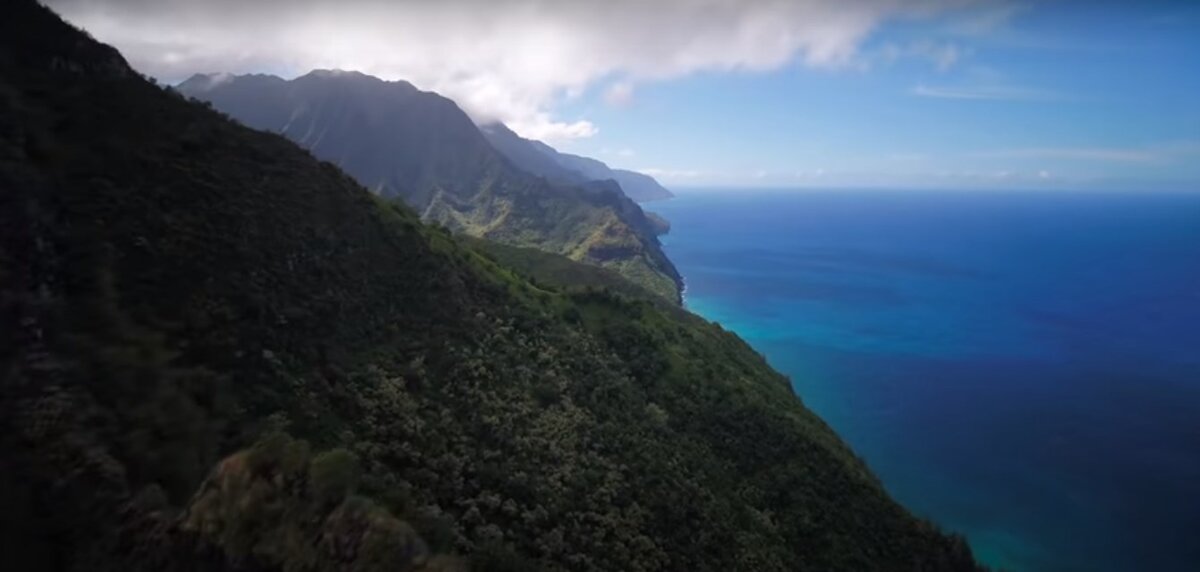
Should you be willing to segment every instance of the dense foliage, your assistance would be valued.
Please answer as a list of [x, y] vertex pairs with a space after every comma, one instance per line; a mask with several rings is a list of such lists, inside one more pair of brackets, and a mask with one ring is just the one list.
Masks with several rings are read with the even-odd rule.
[[650, 301], [660, 308], [674, 309], [676, 315], [691, 315], [677, 305], [625, 279], [615, 272], [604, 268], [577, 263], [567, 258], [531, 248], [523, 248], [466, 236], [458, 236], [458, 242], [473, 249], [505, 268], [513, 271], [538, 288], [555, 290], [561, 292], [581, 292], [602, 290], [634, 300]]
[[612, 269], [665, 298], [679, 301], [681, 281], [675, 268], [662, 252], [652, 224], [614, 181], [550, 177], [529, 172], [497, 151], [475, 124], [453, 101], [400, 81], [388, 82], [356, 72], [318, 70], [289, 81], [273, 76], [195, 76], [178, 87], [183, 94], [211, 102], [215, 108], [252, 127], [284, 134], [320, 158], [332, 161], [365, 186], [386, 197], [400, 197], [427, 221], [443, 225], [454, 231], [515, 245], [537, 248]]
[[152, 570], [625, 570], [972, 570], [975, 566], [963, 541], [942, 534], [891, 501], [863, 464], [792, 393], [788, 383], [737, 337], [665, 303], [553, 279], [582, 273], [547, 272], [538, 285], [400, 207], [374, 196], [331, 164], [319, 162], [283, 137], [251, 130], [136, 76], [113, 49], [97, 44], [30, 0], [0, 6], [0, 395], [0, 552], [23, 569]]

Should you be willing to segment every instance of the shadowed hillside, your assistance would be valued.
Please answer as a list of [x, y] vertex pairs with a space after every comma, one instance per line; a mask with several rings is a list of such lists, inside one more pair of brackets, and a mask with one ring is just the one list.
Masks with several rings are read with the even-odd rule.
[[108, 570], [786, 570], [973, 570], [969, 549], [891, 501], [864, 465], [793, 395], [788, 382], [739, 339], [702, 319], [604, 290], [540, 287], [360, 186], [331, 163], [321, 162], [285, 138], [245, 127], [136, 75], [113, 49], [96, 43], [32, 1], [8, 1], [0, 9], [0, 442], [0, 551], [21, 569]]

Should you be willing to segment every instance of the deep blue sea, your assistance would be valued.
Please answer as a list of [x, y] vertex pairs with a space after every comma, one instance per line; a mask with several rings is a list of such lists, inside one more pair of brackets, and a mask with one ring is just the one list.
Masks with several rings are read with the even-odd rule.
[[978, 557], [988, 565], [1016, 571], [1200, 571], [1200, 194], [1046, 192], [850, 191], [705, 191], [646, 206], [672, 221], [665, 248], [686, 279], [688, 308], [737, 332], [791, 378], [799, 396], [835, 428], [868, 463], [899, 502], [946, 528], [966, 535]]

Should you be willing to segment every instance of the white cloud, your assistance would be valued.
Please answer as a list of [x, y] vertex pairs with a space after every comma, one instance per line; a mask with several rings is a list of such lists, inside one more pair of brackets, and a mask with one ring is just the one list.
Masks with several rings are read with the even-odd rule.
[[604, 92], [604, 102], [615, 107], [624, 107], [629, 105], [633, 102], [634, 88], [631, 82], [625, 81], [621, 81], [613, 84]]
[[963, 57], [963, 53], [957, 45], [949, 44], [939, 46], [931, 46], [922, 54], [933, 61], [939, 70], [944, 71], [949, 69]]
[[930, 86], [922, 84], [911, 89], [910, 93], [915, 96], [945, 99], [1006, 101], [1050, 101], [1061, 100], [1065, 97], [1055, 92], [1041, 89], [1012, 86], [995, 85], [965, 86]]
[[479, 121], [502, 120], [524, 136], [551, 139], [591, 136], [597, 128], [585, 120], [563, 120], [551, 114], [556, 102], [616, 76], [630, 86], [614, 88], [617, 101], [637, 83], [674, 78], [701, 71], [774, 70], [796, 59], [812, 67], [838, 67], [852, 64], [862, 42], [882, 23], [891, 19], [927, 16], [974, 0], [861, 0], [850, 3], [837, 0], [593, 0], [469, 0], [433, 2], [421, 0], [87, 0], [46, 0], [70, 20], [122, 50], [137, 69], [166, 81], [180, 80], [196, 72], [265, 72], [296, 76], [314, 68], [351, 69], [389, 79], [405, 79], [453, 98]]
[[646, 168], [635, 169], [636, 171], [649, 176], [664, 180], [696, 179], [707, 175], [703, 172], [698, 170], [678, 169], [648, 167]]
[[1019, 14], [1031, 8], [1028, 4], [1012, 2], [1001, 2], [983, 9], [963, 14], [955, 18], [944, 28], [947, 33], [968, 37], [979, 37], [992, 36], [999, 32], [1006, 31], [1012, 21]]
[[954, 43], [943, 43], [930, 40], [920, 40], [903, 45], [892, 43], [885, 45], [880, 52], [880, 57], [886, 62], [892, 62], [904, 58], [926, 60], [935, 66], [938, 71], [947, 71], [964, 59], [971, 55], [971, 51]]
[[1161, 150], [1125, 148], [1027, 148], [982, 152], [973, 155], [985, 158], [1032, 158], [1131, 163], [1154, 163], [1166, 160], [1170, 154]]

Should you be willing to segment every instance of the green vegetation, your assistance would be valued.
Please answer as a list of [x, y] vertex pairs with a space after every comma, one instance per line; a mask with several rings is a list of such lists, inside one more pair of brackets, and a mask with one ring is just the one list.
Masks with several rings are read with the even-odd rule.
[[443, 572], [466, 570], [465, 563], [446, 555], [435, 555], [407, 522], [400, 521], [368, 498], [352, 495], [357, 468], [354, 455], [341, 448], [311, 456], [308, 442], [293, 440], [284, 433], [271, 433], [253, 447], [224, 459], [201, 485], [183, 514], [170, 523], [158, 523], [195, 547], [219, 548], [229, 562], [248, 562], [288, 570], [331, 570]]
[[[316, 71], [290, 81], [271, 76], [239, 76], [218, 81], [198, 75], [178, 86], [181, 93], [204, 100], [251, 127], [284, 134], [311, 150], [315, 156], [333, 161], [367, 187], [385, 197], [399, 198], [417, 210], [425, 221], [442, 225], [454, 232], [561, 254], [582, 262], [609, 268], [655, 293], [679, 303], [681, 282], [677, 271], [661, 250], [653, 224], [615, 182], [549, 176], [527, 161], [515, 164], [497, 151], [471, 119], [450, 100], [433, 93], [420, 91], [406, 82], [387, 82], [360, 73]], [[543, 155], [536, 149], [527, 149], [531, 155]]]
[[514, 271], [539, 289], [551, 289], [561, 292], [582, 292], [596, 290], [606, 290], [611, 293], [621, 295], [632, 300], [642, 300], [652, 302], [661, 308], [675, 309], [677, 315], [690, 315], [675, 304], [668, 302], [660, 296], [625, 279], [615, 272], [604, 268], [578, 263], [565, 257], [530, 248], [523, 248], [467, 236], [458, 237], [458, 242], [475, 250], [504, 268]]
[[251, 130], [133, 74], [114, 50], [90, 40], [32, 1], [9, 1], [0, 6], [0, 336], [0, 551], [27, 569], [152, 570], [667, 570], [970, 570], [976, 568], [963, 540], [944, 535], [891, 501], [866, 468], [792, 393], [789, 384], [736, 336], [666, 303], [639, 298], [636, 286], [577, 287], [585, 272], [556, 257], [547, 271], [531, 256], [519, 272], [501, 265], [521, 255], [485, 254], [374, 195], [280, 136]]
[[[532, 189], [507, 188], [506, 193], [488, 198], [489, 208], [471, 207], [465, 216], [437, 201], [426, 210], [425, 219], [444, 222], [451, 231], [507, 244], [536, 248], [547, 252], [561, 254], [571, 259], [611, 270], [643, 288], [677, 304], [681, 301], [681, 281], [674, 267], [660, 249], [653, 224], [642, 216], [640, 209], [616, 189], [598, 185], [596, 189], [565, 187], [555, 190], [542, 189], [550, 184], [540, 179]], [[511, 200], [538, 203], [537, 207], [507, 206]], [[498, 204], [503, 213], [499, 224], [493, 214]], [[570, 199], [573, 193], [581, 196], [578, 200]], [[626, 208], [637, 214], [622, 214]], [[513, 195], [525, 195], [519, 199], [513, 199]], [[630, 220], [639, 221], [636, 227]]]

